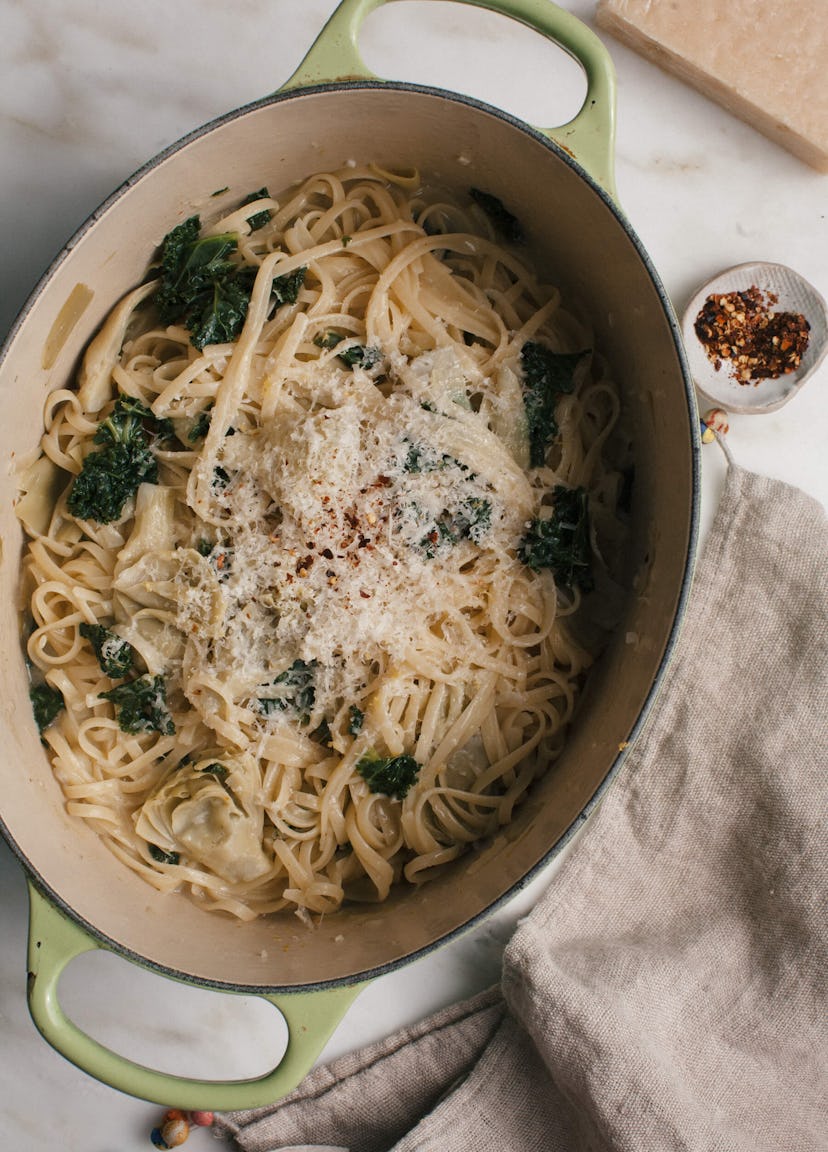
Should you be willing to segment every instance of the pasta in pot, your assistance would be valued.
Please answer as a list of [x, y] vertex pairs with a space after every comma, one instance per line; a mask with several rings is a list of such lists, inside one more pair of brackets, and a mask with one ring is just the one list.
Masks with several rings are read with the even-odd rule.
[[17, 511], [30, 537], [25, 560], [32, 628], [28, 641], [36, 715], [69, 811], [92, 825], [120, 859], [163, 892], [181, 888], [200, 904], [246, 918], [291, 907], [302, 915], [333, 912], [347, 899], [384, 899], [396, 882], [418, 883], [508, 822], [532, 782], [558, 755], [597, 642], [577, 621], [619, 591], [605, 561], [623, 539], [622, 472], [606, 460], [619, 418], [619, 398], [586, 328], [529, 267], [517, 235], [500, 236], [513, 217], [487, 194], [439, 195], [410, 176], [354, 165], [313, 176], [275, 199], [264, 189], [209, 226], [192, 217], [168, 234], [155, 276], [123, 298], [87, 350], [76, 390], [57, 390], [46, 402], [43, 456], [27, 476]]

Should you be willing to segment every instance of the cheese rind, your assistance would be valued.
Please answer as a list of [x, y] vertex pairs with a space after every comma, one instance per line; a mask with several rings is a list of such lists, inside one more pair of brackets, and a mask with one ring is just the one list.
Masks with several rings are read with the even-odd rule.
[[656, 3], [651, 0], [600, 0], [596, 15], [597, 24], [656, 64], [681, 78], [820, 172], [828, 170], [828, 18], [825, 0], [779, 0], [775, 4], [757, 6], [754, 0], [672, 0]]

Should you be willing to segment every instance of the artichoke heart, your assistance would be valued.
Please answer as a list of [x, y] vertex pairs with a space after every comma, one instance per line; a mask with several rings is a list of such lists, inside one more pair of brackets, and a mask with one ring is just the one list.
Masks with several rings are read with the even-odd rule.
[[253, 881], [267, 873], [272, 863], [263, 846], [264, 813], [260, 798], [261, 780], [258, 767], [252, 756], [219, 760], [218, 754], [173, 769], [148, 796], [137, 815], [136, 832], [148, 842], [168, 852], [182, 852], [230, 883]]
[[136, 606], [175, 613], [178, 628], [187, 633], [196, 633], [211, 639], [221, 635], [226, 608], [225, 597], [216, 574], [207, 560], [193, 548], [177, 548], [173, 550], [148, 553], [117, 575], [113, 587], [131, 611], [125, 613], [127, 617], [133, 614]]

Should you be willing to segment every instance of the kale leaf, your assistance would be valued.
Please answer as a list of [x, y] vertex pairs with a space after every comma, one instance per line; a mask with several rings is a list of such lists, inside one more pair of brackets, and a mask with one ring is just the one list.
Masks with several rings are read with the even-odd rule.
[[316, 346], [325, 350], [329, 350], [335, 347], [345, 338], [344, 335], [332, 331], [328, 331], [324, 333], [319, 333], [314, 337], [313, 342]]
[[382, 350], [376, 347], [359, 345], [351, 346], [338, 355], [338, 359], [349, 368], [359, 367], [367, 370], [376, 366], [382, 359]]
[[307, 268], [303, 266], [298, 268], [293, 272], [274, 278], [271, 289], [271, 297], [278, 305], [295, 303], [298, 298], [299, 292], [304, 283]]
[[90, 642], [103, 672], [113, 678], [120, 678], [128, 674], [133, 665], [134, 651], [130, 644], [100, 624], [91, 625], [84, 622], [79, 627], [79, 634]]
[[216, 282], [221, 282], [235, 271], [236, 266], [227, 256], [237, 248], [238, 238], [235, 233], [226, 233], [200, 238], [200, 217], [191, 216], [169, 232], [162, 243], [161, 264], [161, 282], [156, 297], [156, 303], [163, 324], [171, 324], [184, 320], [187, 325], [193, 314], [201, 311], [205, 302], [203, 297], [209, 297]]
[[[468, 473], [468, 479], [472, 480], [476, 479], [476, 474], [470, 472], [469, 467], [446, 452], [438, 454], [429, 446], [410, 442], [407, 437], [403, 437], [403, 442], [408, 444], [408, 451], [403, 466], [404, 471], [411, 473], [424, 473], [442, 470], [453, 467], [464, 473]], [[435, 411], [431, 408], [426, 410]]]
[[166, 698], [166, 689], [163, 676], [146, 674], [100, 694], [102, 698], [111, 701], [115, 706], [119, 726], [124, 732], [133, 733], [156, 731], [166, 735], [174, 735], [175, 727], [167, 707]]
[[480, 543], [491, 527], [491, 504], [488, 500], [478, 497], [470, 497], [461, 503], [455, 516], [453, 525], [455, 533], [459, 538], [469, 538], [476, 543]]
[[333, 738], [327, 718], [323, 717], [320, 723], [314, 731], [310, 734], [312, 739], [326, 748], [331, 748]]
[[[165, 238], [162, 245], [160, 286], [155, 298], [162, 324], [182, 323], [189, 331], [191, 342], [199, 350], [209, 344], [231, 342], [239, 336], [246, 317], [256, 269], [229, 259], [238, 247], [238, 234], [230, 233], [199, 237], [200, 221], [199, 216], [192, 216], [173, 229]], [[274, 296], [279, 303], [282, 291], [274, 281]], [[294, 279], [283, 276], [282, 281]]]
[[[292, 272], [274, 278], [271, 285], [270, 301], [278, 306], [285, 304], [292, 304], [296, 302], [307, 273], [307, 266], [301, 266]], [[237, 268], [235, 280], [249, 296], [252, 292], [258, 269], [249, 265], [242, 265]]]
[[349, 716], [348, 731], [350, 735], [355, 736], [361, 731], [364, 723], [364, 712], [356, 705], [352, 704], [349, 709]]
[[559, 484], [553, 491], [554, 503], [552, 516], [548, 519], [536, 519], [532, 521], [518, 548], [518, 554], [522, 562], [533, 570], [550, 569], [558, 581], [568, 587], [579, 587], [586, 592], [593, 587], [589, 531], [588, 498], [585, 488], [567, 488]]
[[[338, 355], [338, 359], [348, 367], [352, 368], [357, 367], [368, 369], [375, 367], [382, 359], [383, 354], [381, 349], [377, 347], [358, 344], [353, 344]], [[316, 346], [326, 350], [333, 349], [347, 337], [343, 334], [332, 331], [316, 334], [313, 341]]]
[[371, 792], [388, 796], [401, 801], [416, 781], [421, 766], [415, 758], [406, 754], [388, 758], [381, 758], [374, 753], [370, 753], [360, 759], [356, 765], [357, 771], [367, 783]]
[[201, 770], [202, 774], [206, 774], [214, 776], [224, 787], [229, 775], [229, 769], [224, 765], [219, 762], [213, 762]]
[[67, 501], [68, 510], [75, 516], [105, 524], [120, 518], [127, 499], [134, 494], [141, 483], [156, 483], [158, 479], [158, 464], [152, 449], [156, 442], [172, 435], [171, 421], [157, 419], [148, 407], [132, 397], [118, 395], [111, 414], [98, 425], [93, 441], [103, 446], [84, 457], [81, 473], [74, 480]]
[[148, 842], [148, 850], [151, 856], [156, 862], [177, 865], [180, 860], [180, 854], [177, 852], [166, 852], [156, 845]]
[[146, 448], [117, 444], [108, 449], [91, 453], [85, 458], [82, 471], [75, 479], [67, 500], [68, 511], [79, 518], [107, 524], [120, 518], [125, 503], [142, 482], [156, 483], [158, 478], [157, 463], [152, 453]]
[[[251, 231], [256, 231], [268, 223], [272, 216], [271, 209], [264, 209], [247, 217], [248, 225]], [[270, 197], [268, 189], [265, 186], [257, 191], [249, 194], [242, 202], [242, 206], [252, 203], [261, 199]]]
[[519, 220], [507, 209], [498, 197], [477, 188], [472, 187], [469, 191], [470, 196], [480, 207], [486, 215], [497, 233], [505, 242], [512, 244], [522, 244], [525, 238]]
[[241, 332], [249, 305], [250, 293], [238, 280], [228, 276], [214, 281], [209, 291], [203, 292], [192, 309], [186, 325], [190, 331], [191, 343], [199, 350], [209, 345], [228, 343], [235, 341]]
[[211, 418], [211, 412], [212, 404], [198, 414], [187, 436], [189, 442], [194, 444], [197, 440], [205, 438], [210, 428]]
[[491, 503], [482, 497], [469, 497], [461, 502], [454, 511], [444, 510], [429, 531], [419, 543], [427, 559], [432, 559], [440, 550], [443, 545], [454, 545], [465, 539], [470, 539], [479, 544], [491, 527]]
[[540, 467], [544, 464], [548, 442], [559, 433], [554, 410], [561, 395], [572, 393], [579, 382], [581, 368], [586, 365], [590, 352], [586, 351], [575, 353], [557, 353], [537, 342], [526, 342], [521, 351], [521, 365], [523, 373], [524, 403], [528, 426], [530, 445], [530, 467]]
[[35, 719], [38, 729], [41, 733], [50, 725], [65, 706], [62, 692], [46, 683], [42, 683], [31, 687], [29, 693]]
[[174, 437], [174, 429], [171, 419], [156, 417], [150, 408], [138, 399], [122, 393], [117, 397], [111, 414], [99, 424], [94, 437], [94, 442], [103, 445], [121, 443], [130, 444], [142, 437], [146, 443], [154, 445], [157, 441]]
[[216, 465], [213, 470], [211, 485], [213, 492], [218, 493], [223, 492], [230, 484], [233, 478], [229, 472], [220, 465]]
[[315, 673], [317, 661], [306, 662], [298, 658], [268, 686], [269, 695], [257, 698], [256, 704], [259, 711], [267, 717], [291, 708], [300, 714], [302, 723], [307, 723], [315, 701]]

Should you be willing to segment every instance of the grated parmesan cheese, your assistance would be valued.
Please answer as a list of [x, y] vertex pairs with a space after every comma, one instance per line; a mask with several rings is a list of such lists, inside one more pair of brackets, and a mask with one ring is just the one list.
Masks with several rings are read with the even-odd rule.
[[[513, 462], [511, 472], [489, 458], [491, 436], [484, 418], [471, 410], [460, 364], [441, 353], [422, 355], [387, 398], [372, 384], [369, 404], [353, 372], [333, 370], [322, 391], [329, 406], [305, 409], [292, 400], [278, 408], [271, 426], [226, 437], [218, 458], [223, 484], [214, 496], [221, 513], [220, 541], [213, 552], [227, 557], [220, 579], [224, 612], [218, 631], [213, 619], [210, 644], [195, 636], [205, 666], [231, 689], [236, 703], [255, 708], [257, 694], [298, 661], [315, 666], [315, 717], [330, 715], [364, 685], [366, 669], [382, 654], [401, 657], [445, 607], [447, 581], [460, 578], [473, 589], [468, 568], [486, 549], [512, 554], [525, 516], [525, 499], [513, 500], [515, 476], [526, 484]], [[215, 598], [194, 597], [191, 588], [180, 599], [179, 619], [192, 637], [193, 604], [205, 600], [215, 612]]]

